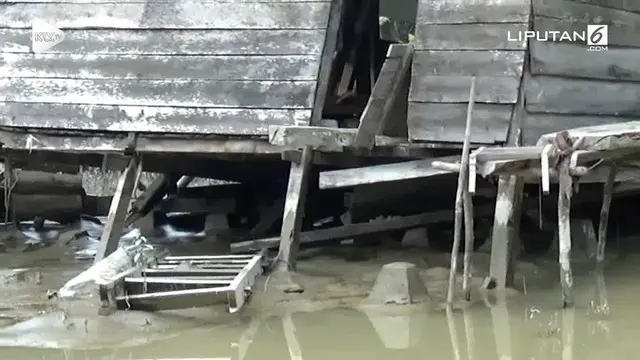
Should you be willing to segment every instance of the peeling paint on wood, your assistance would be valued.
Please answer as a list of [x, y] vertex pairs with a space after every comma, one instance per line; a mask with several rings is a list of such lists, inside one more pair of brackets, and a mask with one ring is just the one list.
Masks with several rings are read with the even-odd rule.
[[219, 81], [197, 80], [92, 80], [70, 79], [0, 79], [0, 102], [89, 104], [147, 106], [174, 106], [224, 108], [233, 107], [262, 108], [310, 108], [312, 105], [315, 82], [311, 81], [288, 82], [260, 81]]
[[588, 115], [636, 116], [640, 116], [640, 84], [629, 82], [616, 82], [592, 80], [573, 79], [545, 76], [525, 76], [526, 107], [529, 112]]
[[[469, 102], [469, 87], [472, 77], [468, 76], [413, 76], [411, 89], [409, 97], [409, 101], [414, 102], [437, 102], [448, 103]], [[480, 103], [511, 104], [515, 103], [517, 99], [517, 94], [520, 83], [520, 77], [477, 77], [476, 97], [475, 102]]]
[[568, 129], [582, 127], [617, 123], [621, 121], [640, 121], [640, 118], [623, 118], [612, 116], [600, 116], [551, 114], [533, 113], [528, 113], [525, 122], [527, 128], [523, 132], [523, 146], [535, 145], [540, 137], [545, 134], [557, 132]]
[[491, 1], [483, 0], [421, 0], [419, 6], [418, 23], [423, 24], [446, 24], [469, 23], [505, 23], [528, 22], [528, 18], [530, 14], [530, 0], [495, 0]]
[[0, 56], [0, 77], [103, 79], [182, 79], [235, 80], [316, 80], [320, 61], [317, 56], [308, 55], [290, 56], [163, 56], [117, 55], [47, 54], [5, 54]]
[[[464, 131], [467, 108], [467, 103], [452, 104], [436, 103], [420, 103], [410, 102], [408, 123], [410, 138], [413, 140], [443, 142], [460, 142]], [[472, 131], [471, 142], [491, 144], [506, 141], [513, 108], [513, 105], [488, 104], [477, 104], [474, 108], [474, 119]]]
[[44, 19], [54, 26], [65, 29], [74, 28], [101, 28], [150, 29], [318, 29], [327, 27], [330, 2], [245, 3], [229, 2], [205, 2], [192, 0], [174, 2], [117, 3], [86, 4], [76, 3], [8, 3], [0, 4], [0, 28], [31, 28], [33, 20], [37, 18]]
[[625, 24], [631, 28], [638, 29], [640, 26], [640, 14], [626, 11], [571, 1], [543, 0], [533, 0], [533, 11], [536, 16], [542, 16], [551, 18], [585, 22], [591, 24]]
[[[325, 29], [297, 30], [200, 30], [161, 31], [157, 30], [134, 30], [116, 29], [114, 30], [66, 30], [63, 42], [45, 52], [49, 53], [102, 54], [116, 54], [177, 55], [319, 55], [323, 48]], [[19, 29], [0, 29], [0, 52], [31, 53], [31, 30]]]
[[307, 125], [310, 117], [310, 110], [304, 110], [207, 108], [182, 108], [170, 107], [82, 105], [54, 104], [0, 103], [0, 125], [16, 127], [47, 128], [63, 127], [78, 130], [143, 132], [163, 132], [236, 135], [267, 135], [269, 125]]
[[513, 76], [517, 77], [521, 76], [525, 53], [524, 51], [501, 51], [497, 50], [483, 51], [463, 51], [450, 50], [448, 51], [436, 50], [414, 52], [412, 70], [414, 74], [419, 76], [426, 75], [472, 76]]
[[512, 23], [504, 24], [469, 24], [435, 25], [421, 24], [417, 25], [415, 48], [418, 50], [516, 50], [520, 49], [524, 50], [526, 46], [526, 42], [508, 41], [507, 35], [509, 31], [514, 34], [520, 31], [529, 31], [528, 24]]
[[532, 41], [530, 46], [531, 62], [531, 74], [536, 75], [551, 75], [580, 78], [628, 81], [640, 81], [640, 49], [616, 49], [612, 48], [607, 51], [597, 52], [589, 52], [587, 57], [585, 53], [585, 48], [581, 45], [547, 42]]
[[569, 0], [572, 1], [604, 7], [607, 7], [615, 9], [624, 10], [634, 12], [640, 12], [640, 3], [636, 0]]

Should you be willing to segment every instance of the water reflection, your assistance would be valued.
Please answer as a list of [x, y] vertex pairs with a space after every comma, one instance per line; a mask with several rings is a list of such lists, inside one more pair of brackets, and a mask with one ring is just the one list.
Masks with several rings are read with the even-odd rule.
[[[625, 298], [625, 302], [614, 302], [623, 287], [615, 287], [605, 290], [604, 274], [600, 270], [576, 285], [576, 308], [563, 310], [558, 308], [558, 289], [532, 292], [527, 297], [498, 301], [488, 308], [480, 305], [468, 308], [463, 311], [432, 311], [396, 314], [340, 309], [310, 313], [295, 313], [263, 318], [234, 318], [234, 322], [223, 325], [203, 324], [198, 328], [176, 332], [170, 325], [166, 332], [173, 335], [151, 343], [114, 350], [112, 345], [102, 350], [72, 351], [26, 349], [22, 348], [0, 349], [0, 357], [10, 359], [211, 359], [256, 360], [283, 359], [301, 360], [352, 359], [406, 359], [499, 360], [518, 359], [543, 360], [601, 359], [608, 357], [633, 358], [637, 341], [631, 336], [622, 336], [612, 347], [612, 326], [631, 332], [635, 325], [635, 307]], [[607, 311], [615, 303], [617, 312]], [[605, 304], [607, 312], [600, 310]], [[110, 336], [103, 332], [101, 336]]]

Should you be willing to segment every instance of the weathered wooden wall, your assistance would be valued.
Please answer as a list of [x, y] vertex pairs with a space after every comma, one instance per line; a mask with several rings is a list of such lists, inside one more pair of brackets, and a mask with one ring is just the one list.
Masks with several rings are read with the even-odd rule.
[[477, 77], [477, 91], [471, 142], [489, 144], [506, 142], [514, 105], [517, 101], [525, 56], [525, 41], [508, 41], [508, 31], [514, 33], [528, 29], [530, 17], [530, 0], [420, 0], [418, 7], [415, 50], [412, 68], [412, 81], [409, 99], [408, 126], [411, 140], [435, 142], [462, 142], [464, 135], [465, 118], [472, 75]]
[[586, 31], [587, 24], [608, 24], [608, 51], [588, 51], [585, 43], [530, 41], [531, 66], [525, 77], [526, 107], [528, 113], [523, 132], [524, 144], [534, 144], [540, 135], [569, 128], [627, 121], [640, 119], [640, 1], [608, 0], [533, 0], [534, 15], [533, 28], [538, 31]]
[[[72, 129], [76, 130], [199, 133], [237, 135], [265, 135], [269, 125], [309, 125], [317, 95], [316, 91], [320, 70], [332, 2], [328, 0], [209, 0], [205, 1], [191, 0], [8, 0], [0, 3], [0, 126]], [[32, 21], [38, 19], [63, 29], [66, 39], [45, 53], [35, 54], [30, 52]]]

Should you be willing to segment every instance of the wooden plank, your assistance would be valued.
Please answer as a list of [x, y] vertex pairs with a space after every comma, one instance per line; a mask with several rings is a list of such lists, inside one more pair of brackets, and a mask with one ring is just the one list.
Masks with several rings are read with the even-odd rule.
[[[148, 3], [150, 2], [154, 4], [161, 3], [175, 3], [177, 0], [2, 0], [7, 3], [70, 3], [89, 4], [112, 3]], [[300, 0], [270, 0], [266, 1], [262, 0], [202, 0], [201, 3], [223, 3], [227, 2], [236, 3], [258, 3], [262, 2], [279, 3], [279, 2], [286, 3], [290, 3], [303, 2]], [[304, 2], [327, 2], [331, 0], [304, 0]]]
[[[464, 131], [464, 121], [466, 114], [466, 103], [454, 104], [420, 103], [410, 102], [408, 123], [411, 140], [447, 142], [462, 142]], [[474, 124], [471, 139], [473, 143], [489, 144], [506, 141], [507, 133], [511, 119], [513, 105], [499, 104], [477, 104], [474, 109]]]
[[404, 53], [401, 59], [394, 58], [386, 60], [383, 64], [382, 69], [375, 84], [371, 95], [361, 116], [359, 126], [354, 141], [353, 146], [370, 149], [375, 145], [375, 136], [382, 133], [383, 127], [393, 108], [396, 101], [407, 101], [404, 99], [400, 100], [398, 94], [401, 86], [411, 66], [412, 50], [412, 45], [406, 45], [392, 44], [389, 52], [398, 51], [394, 49], [400, 47], [404, 48]]
[[531, 75], [552, 75], [578, 78], [631, 81], [640, 81], [640, 49], [612, 49], [600, 52], [590, 52], [586, 57], [584, 46], [580, 45], [561, 43], [532, 41], [530, 45], [531, 67]]
[[219, 108], [311, 108], [315, 81], [284, 82], [272, 81], [229, 81], [207, 80], [113, 80], [97, 79], [93, 80], [73, 79], [42, 79], [26, 78], [4, 79], [0, 78], [0, 101], [34, 103], [94, 104], [109, 105], [198, 107]]
[[414, 52], [413, 59], [412, 70], [413, 74], [422, 75], [476, 76], [513, 76], [517, 77], [521, 76], [525, 53], [524, 51], [501, 51], [497, 50], [485, 51], [463, 51], [423, 50]]
[[[471, 76], [423, 76], [420, 75], [412, 77], [412, 81], [411, 90], [409, 96], [409, 101], [414, 102], [432, 102], [455, 103], [468, 101], [469, 97], [468, 89], [472, 78]], [[476, 103], [512, 104], [516, 102], [518, 88], [520, 84], [520, 77], [485, 77], [477, 77]]]
[[623, 121], [640, 121], [640, 118], [623, 118], [612, 116], [599, 116], [577, 115], [547, 114], [535, 113], [528, 113], [525, 122], [526, 126], [522, 134], [524, 146], [535, 145], [540, 137], [545, 134], [558, 132], [573, 128], [609, 124], [614, 124]]
[[[612, 20], [608, 25], [608, 42], [609, 46], [633, 47], [640, 47], [640, 40], [636, 35], [640, 30], [636, 25], [625, 23], [619, 20]], [[533, 21], [533, 29], [540, 31], [550, 31], [567, 32], [572, 35], [574, 32], [583, 33], [589, 24], [593, 24], [590, 20], [564, 19], [560, 19], [540, 17], [536, 16]], [[577, 43], [581, 43], [586, 45], [586, 36], [584, 41], [577, 39]], [[553, 38], [549, 35], [550, 40]], [[567, 42], [563, 40], [562, 42]]]
[[509, 41], [508, 33], [514, 34], [528, 30], [528, 24], [512, 23], [505, 24], [452, 24], [448, 25], [442, 24], [417, 24], [415, 48], [421, 50], [524, 50], [526, 46], [526, 41]]
[[343, 188], [369, 184], [374, 184], [404, 180], [424, 178], [452, 173], [449, 171], [438, 169], [431, 166], [433, 161], [438, 161], [453, 162], [459, 160], [459, 156], [454, 156], [450, 157], [446, 157], [408, 161], [396, 163], [345, 169], [326, 171], [321, 172], [319, 178], [319, 189], [328, 189]]
[[544, 76], [525, 76], [526, 106], [529, 112], [568, 114], [626, 116], [640, 116], [640, 107], [638, 107], [638, 99], [640, 99], [640, 84], [627, 82], [628, 83], [563, 78]]
[[[321, 54], [323, 46], [325, 29], [297, 30], [219, 30], [215, 31], [205, 30], [171, 31], [114, 29], [116, 30], [66, 30], [64, 41], [43, 53], [108, 54], [185, 55], [277, 55]], [[0, 52], [31, 53], [31, 30], [19, 29], [0, 29]]]
[[541, 0], [532, 0], [534, 15], [539, 16], [574, 21], [585, 22], [591, 24], [606, 24], [610, 25], [617, 24], [624, 24], [630, 28], [637, 29], [640, 27], [640, 14], [626, 11], [589, 4], [581, 2], [571, 1]]
[[175, 56], [108, 55], [42, 54], [19, 54], [5, 53], [0, 56], [0, 77], [99, 79], [141, 79], [145, 80], [178, 79], [211, 80], [316, 80], [319, 68], [319, 59], [315, 55], [265, 56]]
[[0, 28], [31, 28], [34, 18], [46, 19], [48, 23], [63, 29], [94, 28], [117, 29], [287, 29], [317, 29], [326, 28], [328, 19], [330, 2], [259, 3], [215, 2], [210, 3], [193, 0], [187, 0], [169, 3], [105, 3], [98, 4], [64, 3], [11, 3], [0, 5]]
[[530, 10], [530, 0], [499, 0], [495, 1], [477, 0], [421, 0], [419, 6], [419, 12], [417, 16], [417, 23], [424, 24], [447, 24], [470, 23], [527, 23], [529, 18]]
[[324, 39], [324, 44], [320, 60], [320, 67], [317, 80], [310, 123], [315, 126], [321, 121], [322, 115], [329, 89], [329, 85], [333, 66], [333, 62], [337, 45], [338, 37], [342, 16], [343, 0], [334, 0], [330, 5], [327, 29]]
[[634, 12], [640, 12], [640, 2], [633, 0], [568, 0], [573, 1], [581, 3], [616, 9], [629, 11]]
[[357, 129], [350, 129], [328, 128], [312, 126], [290, 126], [286, 127], [272, 126], [269, 129], [269, 144], [280, 146], [287, 148], [301, 149], [307, 147], [314, 149], [326, 151], [342, 151], [343, 147], [352, 145], [357, 131]]
[[112, 131], [136, 132], [140, 131], [156, 133], [167, 132], [199, 134], [203, 133], [237, 135], [267, 135], [269, 125], [307, 125], [310, 118], [310, 110], [247, 109], [231, 108], [207, 108], [156, 106], [124, 106], [21, 103], [0, 102], [0, 126], [40, 128], [67, 128], [77, 130]]

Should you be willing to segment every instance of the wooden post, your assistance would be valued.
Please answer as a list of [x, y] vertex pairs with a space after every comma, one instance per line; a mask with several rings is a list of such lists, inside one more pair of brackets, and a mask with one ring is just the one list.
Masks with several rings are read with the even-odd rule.
[[124, 170], [119, 179], [115, 193], [112, 200], [107, 220], [94, 261], [95, 264], [112, 253], [117, 250], [119, 242], [124, 226], [125, 219], [134, 190], [136, 186], [136, 180], [141, 164], [138, 154], [134, 154], [131, 158], [128, 165]]
[[299, 163], [292, 162], [290, 170], [281, 231], [279, 251], [277, 258], [277, 270], [295, 270], [296, 260], [299, 244], [307, 192], [309, 180], [309, 175], [312, 164], [313, 150], [309, 147], [304, 147]]
[[[455, 204], [454, 233], [453, 246], [452, 245], [451, 259], [447, 297], [447, 304], [451, 305], [453, 302], [453, 294], [456, 282], [455, 276], [457, 268], [457, 261], [461, 238], [463, 215], [464, 197], [471, 197], [468, 193], [468, 172], [470, 147], [471, 129], [472, 115], [475, 98], [476, 79], [474, 76], [471, 81], [464, 140], [463, 145], [460, 169], [458, 180]], [[470, 264], [466, 263], [470, 260], [470, 254], [467, 254], [465, 246], [465, 264], [464, 275], [468, 275]], [[465, 279], [464, 283], [467, 287], [463, 289], [467, 295], [469, 282]], [[473, 227], [470, 231], [473, 232]]]
[[603, 266], [605, 255], [605, 251], [607, 239], [608, 223], [609, 216], [613, 193], [613, 189], [617, 172], [617, 167], [615, 164], [611, 164], [607, 178], [603, 188], [603, 194], [598, 231], [598, 238], [596, 250], [596, 263], [599, 268]]
[[465, 248], [463, 262], [463, 291], [465, 300], [470, 302], [471, 298], [470, 284], [471, 280], [471, 259], [474, 248], [475, 239], [474, 238], [474, 220], [473, 199], [467, 187], [464, 192], [464, 198], [463, 202], [464, 214], [465, 238]]
[[573, 180], [569, 173], [569, 165], [570, 159], [568, 157], [561, 162], [559, 170], [559, 186], [558, 209], [558, 234], [559, 250], [560, 278], [562, 290], [563, 308], [569, 307], [573, 306], [572, 289], [573, 280], [570, 260], [571, 246], [571, 233], [570, 220], [571, 200], [573, 189]]

